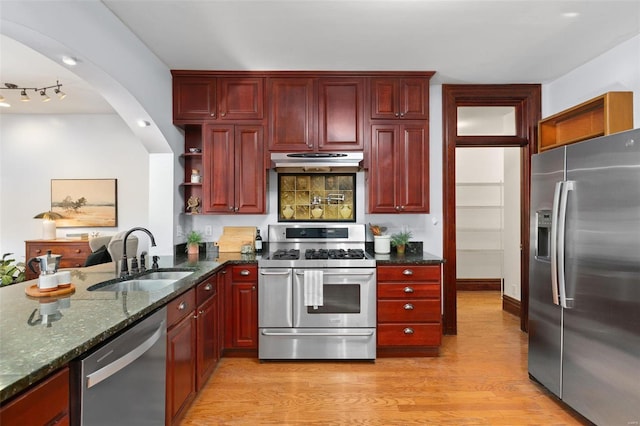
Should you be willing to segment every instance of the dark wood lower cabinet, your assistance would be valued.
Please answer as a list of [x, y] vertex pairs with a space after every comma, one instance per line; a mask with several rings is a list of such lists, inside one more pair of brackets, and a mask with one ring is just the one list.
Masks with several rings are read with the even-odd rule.
[[225, 304], [227, 308], [225, 316], [225, 354], [230, 356], [237, 355], [257, 355], [258, 341], [258, 331], [257, 308], [258, 299], [257, 290], [258, 273], [256, 265], [237, 265], [230, 268], [231, 273], [227, 276], [228, 283], [226, 287]]
[[442, 333], [441, 308], [441, 265], [385, 265], [377, 267], [378, 294], [377, 309], [378, 320], [377, 329], [377, 353], [379, 357], [390, 356], [438, 356]]
[[5, 426], [45, 426], [65, 426], [70, 424], [69, 409], [70, 405], [69, 386], [69, 369], [66, 367], [61, 370], [7, 403], [0, 410], [0, 425]]
[[196, 328], [195, 305], [195, 293], [193, 289], [168, 304], [167, 357], [166, 382], [166, 425], [177, 424], [186, 411], [196, 395]]

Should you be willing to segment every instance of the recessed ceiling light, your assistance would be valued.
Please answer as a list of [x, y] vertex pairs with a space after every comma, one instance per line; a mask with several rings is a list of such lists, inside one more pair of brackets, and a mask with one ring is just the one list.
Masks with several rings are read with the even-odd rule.
[[580, 14], [577, 12], [566, 12], [562, 13], [562, 16], [568, 18], [574, 18], [579, 16]]
[[150, 122], [145, 120], [140, 119], [140, 120], [137, 121], [138, 126], [143, 128], [146, 127], [150, 126]]
[[67, 56], [63, 56], [62, 61], [64, 63], [70, 66], [75, 66], [77, 63], [77, 59], [73, 57]]

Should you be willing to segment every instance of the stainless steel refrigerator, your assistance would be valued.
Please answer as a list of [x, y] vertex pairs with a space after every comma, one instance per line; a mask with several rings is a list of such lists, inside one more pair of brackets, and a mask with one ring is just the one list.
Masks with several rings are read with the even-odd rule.
[[532, 157], [530, 285], [528, 374], [581, 414], [598, 425], [640, 425], [640, 128], [557, 148]]

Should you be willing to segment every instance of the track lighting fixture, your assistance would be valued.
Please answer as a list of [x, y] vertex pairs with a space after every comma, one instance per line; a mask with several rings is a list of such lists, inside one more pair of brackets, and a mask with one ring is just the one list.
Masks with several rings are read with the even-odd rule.
[[[67, 95], [59, 89], [63, 86], [63, 85], [56, 80], [56, 84], [39, 88], [35, 87], [19, 87], [18, 85], [11, 83], [4, 83], [4, 87], [0, 87], [1, 90], [20, 90], [20, 100], [24, 102], [30, 101], [30, 98], [26, 92], [32, 90], [41, 96], [42, 102], [49, 102], [51, 99], [46, 92], [47, 89], [54, 89], [54, 92], [60, 100], [64, 99]], [[3, 105], [1, 106], [11, 106], [5, 100], [4, 96], [0, 96], [0, 101]]]

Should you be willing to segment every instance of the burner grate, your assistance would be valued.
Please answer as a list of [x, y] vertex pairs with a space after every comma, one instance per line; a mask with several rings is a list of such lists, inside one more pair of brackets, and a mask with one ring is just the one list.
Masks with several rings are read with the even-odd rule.
[[275, 251], [271, 257], [271, 259], [280, 260], [296, 260], [300, 258], [300, 250], [296, 249], [280, 249], [276, 251]]

